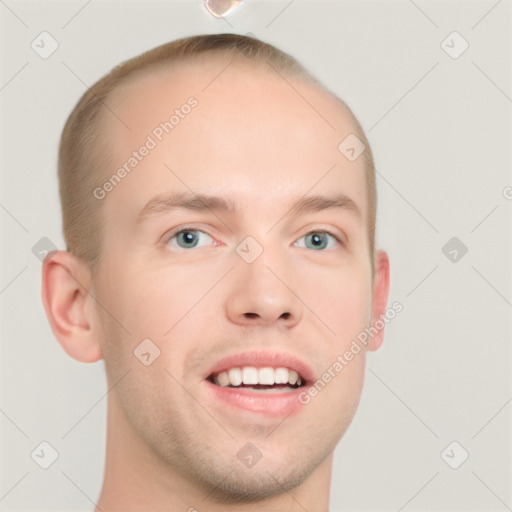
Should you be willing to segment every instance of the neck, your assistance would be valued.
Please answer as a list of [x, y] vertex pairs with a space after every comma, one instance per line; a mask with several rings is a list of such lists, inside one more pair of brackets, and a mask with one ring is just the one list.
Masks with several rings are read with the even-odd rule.
[[225, 502], [215, 501], [213, 493], [180, 473], [178, 468], [169, 465], [140, 437], [120, 408], [114, 392], [109, 397], [107, 419], [107, 432], [106, 455], [103, 487], [96, 507], [95, 512], [145, 512], [149, 510], [195, 512], [206, 510], [210, 512], [249, 512], [253, 511], [266, 512], [274, 511], [301, 512], [327, 512], [329, 508], [330, 483], [332, 467], [332, 454], [323, 461], [300, 485], [288, 492], [257, 502]]

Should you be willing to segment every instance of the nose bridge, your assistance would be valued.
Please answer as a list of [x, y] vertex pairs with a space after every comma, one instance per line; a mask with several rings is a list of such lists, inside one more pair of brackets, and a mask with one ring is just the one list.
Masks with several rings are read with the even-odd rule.
[[241, 324], [248, 324], [252, 323], [267, 324], [278, 322], [291, 326], [299, 322], [302, 317], [302, 304], [293, 291], [294, 279], [291, 266], [287, 259], [286, 248], [274, 240], [270, 236], [266, 236], [265, 243], [261, 243], [249, 235], [236, 247], [236, 254], [234, 274], [235, 284], [231, 291], [226, 304], [227, 314], [231, 321]]
[[[254, 241], [248, 240], [238, 245], [237, 252], [241, 260], [237, 263], [240, 273], [240, 278], [247, 283], [251, 283], [258, 286], [263, 289], [276, 287], [279, 284], [283, 285], [275, 275], [279, 275], [284, 267], [284, 250], [280, 250], [270, 243], [267, 238], [265, 245], [260, 244]], [[250, 249], [242, 256], [239, 254], [248, 249]], [[246, 260], [245, 255], [249, 256]]]

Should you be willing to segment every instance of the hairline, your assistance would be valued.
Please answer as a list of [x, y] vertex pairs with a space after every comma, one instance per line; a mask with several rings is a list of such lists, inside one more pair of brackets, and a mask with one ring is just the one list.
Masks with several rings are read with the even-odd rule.
[[[141, 67], [133, 67], [123, 74], [123, 63], [93, 85], [91, 90], [97, 89], [104, 95], [100, 101], [104, 106], [96, 104], [95, 109], [91, 114], [91, 125], [85, 127], [83, 135], [96, 140], [87, 142], [89, 164], [93, 163], [91, 176], [85, 178], [91, 185], [103, 176], [107, 176], [107, 169], [113, 165], [115, 156], [105, 143], [108, 138], [100, 135], [113, 120], [112, 114], [105, 105], [118, 103], [133, 84], [140, 80], [150, 79], [157, 74], [172, 71], [180, 71], [189, 64], [208, 65], [214, 59], [229, 61], [227, 65], [243, 63], [245, 68], [255, 72], [266, 67], [269, 72], [269, 67], [277, 71], [269, 62], [264, 53], [253, 58], [243, 55], [237, 47], [204, 49], [198, 53], [176, 56], [170, 61], [165, 59], [141, 63]], [[366, 141], [366, 137], [359, 122], [346, 103], [337, 95], [318, 80], [292, 56], [291, 67], [288, 63], [277, 72], [284, 76], [297, 79], [326, 94], [340, 105], [347, 114], [356, 132]], [[375, 172], [370, 148], [367, 144], [367, 149], [362, 156], [365, 160], [365, 186], [368, 218], [367, 223], [367, 233], [369, 241], [370, 255], [373, 277], [375, 254], [376, 195]], [[96, 238], [96, 252], [88, 263], [93, 271], [104, 253], [104, 228], [106, 220], [101, 204], [94, 213], [99, 233]], [[141, 56], [126, 61], [131, 63]], [[114, 73], [113, 79], [109, 85], [109, 78]], [[246, 66], [250, 61], [256, 65]], [[117, 68], [121, 71], [115, 75]], [[372, 178], [373, 186], [369, 185]]]

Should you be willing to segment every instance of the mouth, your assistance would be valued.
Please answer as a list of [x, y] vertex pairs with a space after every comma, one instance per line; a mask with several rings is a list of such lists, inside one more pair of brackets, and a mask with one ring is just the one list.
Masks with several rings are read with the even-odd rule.
[[215, 385], [222, 387], [251, 390], [260, 393], [268, 393], [291, 392], [303, 386], [305, 381], [301, 375], [295, 370], [284, 367], [268, 367], [243, 366], [241, 367], [232, 367], [226, 370], [214, 373], [209, 376], [208, 380]]
[[219, 402], [219, 406], [225, 413], [227, 404], [230, 410], [241, 410], [250, 411], [269, 416], [285, 416], [289, 415], [302, 406], [297, 397], [304, 388], [315, 381], [315, 377], [310, 367], [306, 364], [293, 356], [286, 354], [254, 352], [245, 353], [223, 358], [208, 371], [205, 381], [210, 397]]

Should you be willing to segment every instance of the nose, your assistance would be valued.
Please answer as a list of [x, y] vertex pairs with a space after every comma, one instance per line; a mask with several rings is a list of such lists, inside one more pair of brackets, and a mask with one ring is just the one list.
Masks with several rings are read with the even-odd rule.
[[225, 305], [226, 314], [230, 321], [238, 325], [245, 326], [257, 325], [264, 326], [276, 326], [283, 329], [290, 328], [298, 324], [302, 318], [304, 305], [294, 290], [297, 286], [289, 267], [287, 271], [275, 270], [286, 268], [284, 264], [277, 265], [276, 258], [271, 259], [266, 250], [253, 263], [247, 263], [241, 259], [237, 261], [232, 276], [232, 286], [228, 294]]

